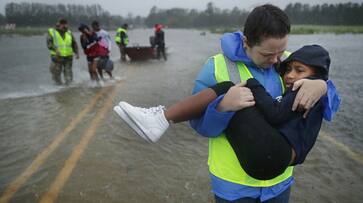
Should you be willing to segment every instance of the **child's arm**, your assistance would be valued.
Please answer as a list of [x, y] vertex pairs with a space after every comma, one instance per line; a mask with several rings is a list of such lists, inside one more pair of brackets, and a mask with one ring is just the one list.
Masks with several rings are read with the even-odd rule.
[[87, 39], [87, 37], [85, 35], [81, 35], [80, 38], [81, 47], [84, 49], [86, 49], [88, 44]]
[[297, 91], [293, 92], [289, 90], [282, 98], [280, 102], [272, 98], [270, 94], [266, 92], [265, 88], [255, 79], [252, 78], [247, 81], [246, 87], [250, 88], [253, 94], [255, 100], [256, 106], [261, 112], [265, 117], [267, 121], [273, 125], [277, 125], [286, 122], [290, 118], [297, 114], [291, 110], [294, 99]]
[[180, 101], [168, 108], [164, 113], [165, 113], [165, 118], [169, 121], [173, 121], [171, 122], [175, 123], [181, 122], [193, 119], [202, 116], [209, 104], [210, 103], [216, 99], [217, 97], [216, 93], [210, 87], [199, 92]]
[[188, 120], [197, 118], [203, 115], [209, 104], [213, 102], [216, 98], [228, 92], [229, 89], [235, 85], [231, 81], [226, 81], [217, 84], [209, 88], [204, 89], [199, 92], [180, 101], [176, 103], [170, 107], [165, 111], [165, 117], [168, 121], [172, 121], [174, 123], [182, 122]]
[[320, 98], [323, 102], [324, 112], [324, 119], [327, 121], [331, 121], [336, 112], [338, 111], [341, 100], [339, 94], [336, 89], [334, 83], [330, 80], [326, 81], [318, 80], [310, 80], [302, 79], [295, 82], [294, 85], [293, 90], [301, 87], [295, 99], [293, 106], [294, 111], [298, 106], [302, 106], [306, 110], [303, 117], [306, 117], [310, 109]]

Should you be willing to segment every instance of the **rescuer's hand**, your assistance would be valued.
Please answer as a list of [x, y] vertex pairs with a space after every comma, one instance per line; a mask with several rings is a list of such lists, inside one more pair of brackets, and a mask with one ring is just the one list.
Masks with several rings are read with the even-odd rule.
[[237, 111], [241, 109], [255, 105], [255, 103], [253, 95], [250, 89], [246, 87], [244, 87], [245, 83], [240, 83], [230, 88], [222, 100], [217, 107], [217, 110], [221, 112], [232, 111]]

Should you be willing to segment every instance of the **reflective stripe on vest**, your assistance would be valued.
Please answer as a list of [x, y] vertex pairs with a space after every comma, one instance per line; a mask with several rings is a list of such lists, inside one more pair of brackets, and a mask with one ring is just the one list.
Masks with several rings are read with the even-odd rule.
[[284, 51], [282, 56], [286, 58], [290, 56], [291, 54], [291, 52], [284, 50], [286, 51]]
[[[56, 49], [58, 49], [60, 53], [60, 56], [64, 57], [71, 56], [73, 55], [72, 40], [72, 36], [70, 31], [67, 31], [65, 34], [64, 39], [57, 30], [53, 28], [50, 28], [48, 31], [53, 40], [53, 43]], [[50, 54], [52, 55], [56, 55], [56, 53], [54, 50], [50, 50]]]
[[117, 31], [115, 38], [115, 42], [117, 43], [121, 43], [121, 33], [123, 32], [125, 33], [124, 44], [127, 45], [129, 41], [127, 34], [127, 30], [126, 30], [122, 28], [118, 28]]
[[[209, 138], [209, 152], [208, 163], [210, 172], [214, 175], [224, 180], [231, 182], [248, 186], [259, 187], [268, 187], [279, 183], [285, 180], [291, 176], [293, 171], [293, 167], [288, 167], [283, 174], [270, 180], [258, 180], [251, 177], [244, 171], [240, 165], [236, 155], [225, 136], [223, 132], [221, 135], [215, 138]], [[229, 63], [222, 54], [217, 54], [219, 55], [214, 56], [215, 72], [215, 77], [218, 83], [225, 81], [230, 81], [231, 77], [230, 77], [229, 73], [233, 73], [233, 67], [228, 66]], [[253, 77], [246, 65], [241, 62], [237, 62], [235, 66], [239, 69], [235, 72], [236, 74], [238, 70], [239, 77], [239, 81], [248, 79]], [[282, 82], [280, 86], [283, 86]]]

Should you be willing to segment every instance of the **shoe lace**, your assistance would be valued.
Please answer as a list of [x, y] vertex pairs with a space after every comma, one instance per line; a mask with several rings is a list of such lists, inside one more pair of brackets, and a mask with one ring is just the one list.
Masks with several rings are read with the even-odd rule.
[[165, 106], [159, 105], [159, 106], [148, 108], [144, 108], [138, 107], [140, 111], [144, 112], [142, 113], [151, 114], [157, 114], [163, 112], [165, 110]]

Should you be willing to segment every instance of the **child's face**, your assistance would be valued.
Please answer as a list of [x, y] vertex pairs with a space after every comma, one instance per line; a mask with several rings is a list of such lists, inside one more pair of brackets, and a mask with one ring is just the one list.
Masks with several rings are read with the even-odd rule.
[[314, 69], [300, 62], [296, 61], [293, 61], [289, 63], [286, 68], [286, 72], [284, 73], [283, 78], [285, 85], [287, 88], [291, 87], [295, 81], [311, 76], [312, 76], [315, 74]]

